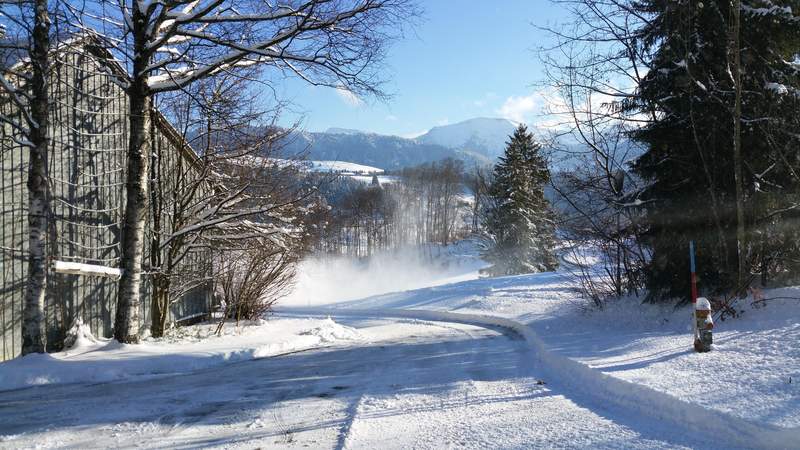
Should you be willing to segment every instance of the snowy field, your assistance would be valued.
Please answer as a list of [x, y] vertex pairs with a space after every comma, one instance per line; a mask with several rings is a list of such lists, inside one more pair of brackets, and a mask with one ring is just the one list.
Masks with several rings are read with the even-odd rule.
[[[381, 255], [371, 261], [306, 260], [296, 292], [283, 302], [277, 315], [265, 322], [226, 327], [223, 337], [212, 336], [214, 324], [175, 329], [171, 337], [128, 347], [82, 335], [70, 352], [31, 356], [0, 364], [0, 448], [214, 447], [233, 448], [756, 448], [796, 448], [800, 438], [800, 300], [771, 300], [766, 308], [754, 308], [747, 299], [741, 301], [742, 317], [716, 323], [714, 352], [703, 354], [691, 352], [688, 308], [640, 305], [634, 299], [618, 301], [601, 310], [590, 309], [575, 293], [573, 283], [560, 272], [479, 280], [480, 261], [476, 242], [463, 242], [449, 247], [426, 247], [423, 251]], [[766, 297], [800, 298], [800, 288], [766, 292]]]
[[385, 170], [374, 167], [350, 162], [338, 161], [309, 161], [307, 162], [310, 166], [307, 170], [311, 172], [321, 172], [325, 173], [330, 172], [337, 172], [356, 175], [366, 175], [381, 174]]

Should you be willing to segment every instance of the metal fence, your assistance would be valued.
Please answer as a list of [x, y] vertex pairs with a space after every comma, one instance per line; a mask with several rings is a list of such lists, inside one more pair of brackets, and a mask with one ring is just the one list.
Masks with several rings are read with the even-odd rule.
[[[118, 268], [120, 259], [120, 226], [123, 213], [128, 125], [126, 93], [113, 81], [114, 71], [123, 70], [101, 49], [82, 46], [57, 50], [50, 80], [52, 144], [48, 162], [51, 206], [47, 244], [49, 259]], [[12, 128], [6, 124], [0, 130], [0, 272], [2, 283], [0, 294], [0, 361], [18, 356], [21, 349], [21, 322], [24, 291], [27, 273], [27, 150], [15, 142]], [[45, 315], [48, 350], [58, 350], [73, 320], [80, 317], [96, 335], [111, 337], [117, 290], [116, 280], [105, 277], [57, 273], [51, 270], [48, 275]], [[182, 161], [196, 157], [162, 116], [154, 110], [152, 144], [160, 146], [159, 170], [167, 173]], [[189, 291], [170, 306], [171, 319], [175, 322], [204, 315], [211, 311], [211, 283]], [[145, 276], [143, 285], [142, 326], [148, 328], [150, 321], [149, 280]], [[210, 268], [211, 252], [200, 250], [186, 262]], [[0, 100], [0, 113], [12, 118], [17, 112], [9, 102]], [[147, 232], [159, 232], [150, 225]]]

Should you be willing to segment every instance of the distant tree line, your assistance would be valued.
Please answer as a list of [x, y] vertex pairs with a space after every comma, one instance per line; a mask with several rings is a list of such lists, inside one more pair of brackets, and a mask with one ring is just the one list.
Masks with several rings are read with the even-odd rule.
[[321, 190], [330, 208], [318, 241], [317, 250], [326, 253], [361, 257], [370, 255], [377, 251], [427, 243], [449, 244], [471, 232], [472, 216], [471, 194], [465, 188], [466, 175], [463, 162], [452, 158], [394, 171], [386, 183], [381, 183], [376, 175], [369, 184], [344, 176], [321, 182]]

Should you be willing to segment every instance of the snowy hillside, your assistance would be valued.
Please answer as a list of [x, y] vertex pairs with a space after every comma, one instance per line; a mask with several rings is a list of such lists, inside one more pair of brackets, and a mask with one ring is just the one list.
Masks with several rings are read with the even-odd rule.
[[330, 128], [323, 132], [296, 132], [289, 135], [282, 151], [288, 156], [302, 154], [313, 160], [330, 160], [343, 161], [393, 170], [451, 158], [463, 160], [469, 165], [476, 164], [489, 164], [504, 151], [505, 143], [516, 127], [515, 123], [505, 119], [487, 118], [477, 118], [450, 125], [434, 127], [424, 134], [414, 139], [372, 133], [346, 128]]
[[368, 134], [360, 130], [344, 128], [332, 127], [326, 130], [325, 133], [330, 134], [343, 134], [347, 135]]
[[480, 154], [395, 136], [389, 136], [344, 129], [332, 129], [327, 132], [296, 132], [289, 135], [281, 150], [288, 159], [300, 154], [309, 159], [321, 161], [341, 161], [393, 170], [441, 160], [447, 158], [461, 159], [470, 164], [486, 164], [488, 159]]
[[513, 132], [517, 125], [508, 119], [490, 118], [476, 118], [453, 124], [435, 127], [416, 139], [422, 143], [439, 145], [453, 149], [471, 150], [493, 158], [502, 154], [504, 150], [506, 141]]
[[353, 163], [340, 161], [307, 161], [310, 165], [307, 170], [311, 172], [315, 172], [328, 173], [332, 172], [341, 173], [345, 173], [355, 175], [370, 175], [383, 173], [385, 170], [375, 167]]

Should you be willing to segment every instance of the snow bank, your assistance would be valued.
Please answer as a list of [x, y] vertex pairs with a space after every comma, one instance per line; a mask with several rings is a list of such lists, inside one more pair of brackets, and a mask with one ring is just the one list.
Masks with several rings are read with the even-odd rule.
[[204, 324], [175, 329], [170, 335], [162, 339], [147, 339], [139, 345], [121, 344], [109, 339], [95, 338], [79, 320], [70, 331], [72, 347], [62, 353], [34, 354], [0, 363], [0, 391], [47, 384], [66, 383], [90, 383], [107, 382], [135, 377], [152, 376], [189, 372], [221, 364], [267, 357], [326, 346], [341, 341], [361, 340], [361, 336], [354, 329], [338, 324], [329, 318], [324, 320], [314, 319], [279, 319], [245, 324], [239, 327], [234, 324], [226, 324], [223, 336], [213, 335], [217, 324]]
[[522, 337], [530, 346], [535, 367], [545, 376], [549, 384], [564, 386], [566, 391], [579, 396], [570, 395], [578, 404], [586, 400], [597, 406], [612, 404], [633, 412], [700, 433], [707, 433], [722, 445], [728, 445], [752, 448], [772, 448], [779, 449], [794, 448], [800, 440], [800, 428], [783, 428], [761, 423], [755, 423], [717, 411], [711, 410], [650, 388], [602, 373], [574, 360], [550, 351], [538, 335], [526, 324], [510, 319], [483, 315], [424, 310], [349, 310], [345, 311], [318, 311], [325, 314], [376, 317], [394, 317], [460, 323], [493, 328], [504, 328]]
[[93, 335], [89, 326], [83, 323], [82, 318], [77, 318], [73, 323], [66, 336], [64, 342], [65, 347], [73, 351], [77, 351], [88, 348], [99, 343], [99, 340]]
[[800, 346], [792, 345], [800, 341], [800, 300], [800, 287], [765, 292], [767, 298], [785, 297], [787, 300], [769, 300], [766, 308], [751, 308], [749, 299], [740, 301], [738, 309], [744, 309], [743, 317], [733, 320], [715, 320], [713, 352], [701, 355], [692, 352], [690, 307], [675, 309], [672, 304], [641, 304], [641, 299], [631, 298], [608, 302], [603, 310], [595, 309], [575, 291], [575, 282], [563, 273], [542, 273], [509, 277], [486, 278], [404, 292], [396, 292], [330, 305], [340, 309], [420, 309], [497, 316], [528, 324], [542, 339], [549, 350], [613, 377], [643, 385], [687, 402], [753, 422], [762, 422], [780, 427], [799, 427], [800, 421]]
[[319, 337], [321, 342], [330, 343], [342, 340], [356, 341], [364, 339], [356, 329], [336, 324], [329, 316], [321, 325], [303, 332], [300, 335], [315, 336]]

